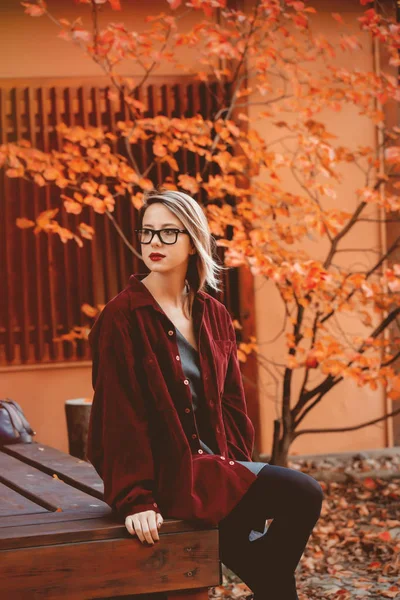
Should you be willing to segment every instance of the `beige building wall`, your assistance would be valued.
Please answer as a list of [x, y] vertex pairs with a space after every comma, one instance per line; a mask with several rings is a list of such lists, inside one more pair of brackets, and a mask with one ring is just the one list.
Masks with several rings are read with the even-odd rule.
[[82, 398], [92, 399], [93, 395], [91, 383], [91, 363], [86, 361], [81, 363], [64, 363], [0, 368], [0, 397], [13, 399], [20, 404], [28, 421], [36, 433], [35, 440], [39, 442], [59, 449], [68, 453], [68, 438], [65, 411], [65, 401], [69, 399]]
[[[59, 27], [47, 17], [30, 17], [25, 14], [19, 0], [1, 0], [0, 5], [0, 78], [19, 78], [36, 77], [41, 78], [68, 77], [92, 77], [101, 76], [105, 73], [91, 58], [83, 53], [79, 46], [58, 37]], [[168, 10], [166, 0], [153, 0], [143, 3], [130, 0], [122, 0], [123, 11], [112, 11], [108, 4], [103, 6], [99, 14], [99, 31], [111, 22], [124, 24], [128, 30], [142, 31], [150, 29], [151, 24], [145, 22], [145, 17], [149, 14], [155, 15]], [[90, 4], [77, 5], [71, 0], [51, 0], [47, 3], [49, 11], [58, 19], [65, 18], [72, 22], [79, 16], [82, 17], [82, 28], [92, 31], [91, 10]], [[117, 66], [117, 73], [131, 76], [140, 75], [144, 72], [137, 68], [133, 62], [126, 61]], [[180, 63], [189, 67], [196, 63], [197, 52], [186, 47], [179, 56]], [[197, 20], [198, 13], [189, 12], [182, 19], [179, 26], [180, 31], [189, 30]], [[153, 73], [160, 75], [171, 74], [174, 70], [173, 65], [165, 62]]]
[[[0, 73], [0, 79], [38, 78], [43, 82], [47, 78], [96, 77], [102, 74], [99, 68], [89, 57], [84, 57], [79, 49], [57, 37], [57, 27], [45, 17], [31, 18], [25, 15], [18, 0], [2, 0], [0, 7]], [[30, 422], [36, 431], [38, 441], [68, 451], [64, 403], [66, 399], [92, 396], [90, 366], [86, 363], [43, 366], [0, 368], [1, 396], [13, 398], [22, 405]], [[389, 411], [383, 393], [357, 388], [349, 383], [341, 385], [321, 402], [302, 423], [302, 428], [344, 427], [372, 419]], [[367, 449], [391, 445], [390, 423], [380, 423], [372, 427], [349, 433], [301, 436], [292, 446], [291, 453], [305, 453]], [[282, 320], [281, 306], [274, 287], [260, 277], [255, 277], [257, 337], [261, 347], [276, 334]], [[351, 108], [332, 117], [335, 130], [345, 143], [357, 142], [368, 144], [374, 144], [374, 130], [370, 123], [360, 118]], [[272, 422], [277, 415], [276, 398], [265, 373], [260, 369], [260, 412], [262, 424], [262, 454], [271, 452]], [[123, 22], [130, 28], [140, 30], [143, 25], [143, 18], [149, 11], [149, 4], [125, 1], [123, 13], [107, 10], [102, 14], [100, 26], [110, 21]], [[55, 15], [71, 19], [80, 14], [84, 14], [83, 25], [89, 27], [89, 7], [84, 5], [80, 7], [69, 1], [53, 0], [48, 3]], [[361, 184], [351, 168], [340, 190], [339, 203], [348, 209], [354, 206], [354, 189]], [[334, 22], [331, 16], [332, 2], [319, 1], [323, 12], [318, 16], [320, 31], [333, 37]], [[368, 236], [374, 246], [379, 247], [382, 242], [378, 228], [371, 227], [355, 230], [350, 242], [357, 248], [361, 239]], [[364, 53], [357, 63], [361, 67], [373, 68], [372, 48], [367, 44]], [[196, 53], [185, 50], [181, 60], [188, 65], [197, 65]], [[258, 124], [259, 131], [268, 137], [278, 135], [261, 119]], [[153, 14], [165, 8], [165, 0], [152, 0], [151, 7]], [[324, 247], [309, 245], [315, 256], [323, 256]], [[173, 73], [173, 68], [168, 64], [156, 72], [162, 75]], [[359, 260], [365, 265], [366, 257], [353, 254], [351, 260]], [[188, 28], [197, 16], [188, 16], [184, 22]], [[120, 71], [135, 76], [127, 65], [122, 65]], [[345, 11], [352, 10], [356, 2], [346, 3]], [[281, 348], [276, 344], [273, 352], [279, 357]], [[258, 112], [250, 107], [250, 116], [256, 118]], [[354, 323], [350, 322], [344, 325], [352, 328]], [[295, 185], [291, 181], [290, 188], [295, 191]], [[340, 60], [347, 61], [348, 55]], [[252, 4], [246, 0], [246, 7]]]

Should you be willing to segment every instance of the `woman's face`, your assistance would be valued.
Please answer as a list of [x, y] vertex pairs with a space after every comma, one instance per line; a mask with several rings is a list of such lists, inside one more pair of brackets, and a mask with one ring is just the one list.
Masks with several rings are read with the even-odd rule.
[[[141, 244], [141, 251], [145, 265], [152, 271], [161, 272], [165, 272], [179, 267], [183, 264], [185, 272], [189, 258], [189, 254], [194, 253], [194, 249], [189, 235], [185, 233], [179, 233], [175, 244], [170, 244], [162, 243], [157, 235], [154, 235], [150, 244]], [[185, 229], [180, 219], [165, 206], [161, 203], [154, 203], [147, 208], [143, 216], [142, 229]], [[163, 255], [163, 259], [155, 260], [151, 258], [152, 253], [158, 253]]]

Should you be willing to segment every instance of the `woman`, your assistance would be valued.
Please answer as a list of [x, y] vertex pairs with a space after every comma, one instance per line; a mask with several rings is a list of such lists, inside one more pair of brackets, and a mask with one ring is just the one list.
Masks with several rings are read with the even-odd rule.
[[[316, 479], [295, 470], [251, 461], [255, 429], [248, 417], [232, 319], [224, 305], [203, 290], [206, 284], [218, 292], [217, 273], [223, 269], [213, 258], [212, 238], [206, 218], [199, 204], [186, 193], [175, 191], [152, 191], [139, 212], [138, 236], [144, 262], [151, 273], [131, 275], [127, 287], [106, 304], [89, 335], [93, 356], [93, 382], [94, 394], [88, 436], [88, 457], [104, 481], [104, 499], [124, 520], [129, 533], [150, 544], [158, 543], [163, 517], [190, 519], [219, 527], [220, 558], [253, 590], [256, 600], [292, 600], [297, 598], [294, 572], [320, 513], [323, 493]], [[267, 530], [266, 519], [273, 519]]]

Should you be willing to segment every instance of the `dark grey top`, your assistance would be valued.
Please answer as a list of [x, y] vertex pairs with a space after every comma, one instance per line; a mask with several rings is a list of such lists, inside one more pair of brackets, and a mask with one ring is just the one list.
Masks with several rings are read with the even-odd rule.
[[[204, 393], [202, 385], [199, 356], [198, 351], [190, 344], [179, 330], [175, 327], [177, 334], [177, 341], [183, 370], [189, 382], [192, 395], [192, 404], [196, 419], [197, 425], [202, 438], [200, 441], [201, 448], [206, 452], [210, 454], [218, 453], [218, 448], [212, 430], [202, 409], [204, 406]], [[269, 463], [244, 461], [236, 461], [245, 466], [251, 471], [257, 475], [262, 468]]]

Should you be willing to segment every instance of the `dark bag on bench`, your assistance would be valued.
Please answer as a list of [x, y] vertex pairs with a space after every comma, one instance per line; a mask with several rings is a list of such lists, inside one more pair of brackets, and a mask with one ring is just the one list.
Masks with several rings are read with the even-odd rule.
[[3, 445], [17, 443], [32, 443], [32, 437], [36, 433], [32, 428], [26, 418], [19, 404], [15, 401], [8, 398], [0, 399], [0, 445]]

